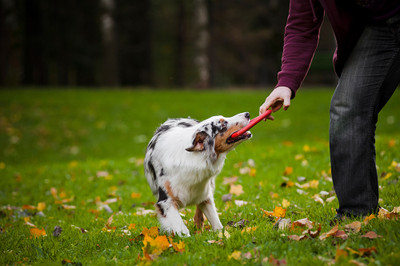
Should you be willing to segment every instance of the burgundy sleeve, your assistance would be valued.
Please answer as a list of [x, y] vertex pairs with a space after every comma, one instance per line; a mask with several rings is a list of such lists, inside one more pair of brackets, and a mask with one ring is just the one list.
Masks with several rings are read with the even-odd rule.
[[281, 70], [278, 74], [278, 82], [276, 87], [281, 86], [289, 87], [292, 91], [292, 98], [294, 98], [296, 92], [303, 81], [308, 71], [318, 44], [320, 27], [324, 16], [324, 11], [318, 0], [290, 0], [289, 13], [285, 30]]

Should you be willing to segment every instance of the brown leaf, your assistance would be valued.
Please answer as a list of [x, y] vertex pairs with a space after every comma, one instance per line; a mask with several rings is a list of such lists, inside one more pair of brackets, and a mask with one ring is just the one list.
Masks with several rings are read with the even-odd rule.
[[362, 223], [358, 221], [353, 221], [355, 222], [345, 225], [345, 230], [349, 232], [350, 231], [357, 233], [361, 230], [361, 227]]
[[334, 236], [338, 238], [340, 238], [344, 240], [345, 240], [349, 237], [348, 236], [343, 230], [338, 230], [335, 234]]
[[383, 236], [377, 234], [373, 231], [371, 231], [367, 232], [365, 235], [363, 235], [360, 237], [372, 239], [378, 238]]
[[332, 236], [334, 236], [338, 230], [338, 225], [335, 225], [329, 232], [325, 233], [322, 234], [319, 238], [320, 240], [324, 240], [329, 237]]
[[287, 237], [291, 240], [298, 241], [309, 238], [307, 236], [303, 234], [303, 235], [290, 235]]
[[360, 256], [369, 256], [373, 253], [377, 253], [377, 251], [376, 247], [371, 247], [369, 248], [362, 248], [358, 249], [358, 250], [360, 254]]
[[292, 226], [291, 227], [292, 230], [296, 228], [295, 227], [299, 226], [302, 227], [307, 227], [308, 229], [312, 229], [313, 227], [313, 222], [311, 222], [308, 218], [304, 218], [293, 222]]

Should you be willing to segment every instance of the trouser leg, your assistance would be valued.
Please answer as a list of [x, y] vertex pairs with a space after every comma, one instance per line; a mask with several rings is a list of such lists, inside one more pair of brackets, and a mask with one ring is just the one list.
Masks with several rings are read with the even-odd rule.
[[379, 112], [390, 98], [400, 81], [400, 43], [389, 26], [375, 26], [366, 27], [354, 50], [346, 63], [331, 102], [330, 117], [330, 146], [332, 175], [335, 189], [339, 202], [338, 214], [365, 215], [377, 209], [379, 196], [377, 173], [375, 159], [375, 131]]

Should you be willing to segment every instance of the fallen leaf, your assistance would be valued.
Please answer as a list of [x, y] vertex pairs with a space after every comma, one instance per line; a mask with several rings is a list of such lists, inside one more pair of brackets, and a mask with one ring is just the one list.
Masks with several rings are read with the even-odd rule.
[[288, 200], [284, 199], [282, 201], [282, 206], [285, 210], [286, 209], [290, 206], [290, 202]]
[[320, 240], [324, 240], [329, 237], [332, 236], [333, 236], [337, 233], [338, 229], [338, 225], [335, 225], [331, 230], [326, 233], [323, 233], [319, 238]]
[[232, 194], [226, 194], [222, 196], [222, 201], [227, 202], [227, 201], [231, 201], [232, 199]]
[[62, 232], [62, 228], [59, 226], [55, 226], [54, 230], [53, 231], [53, 235], [54, 237], [58, 237]]
[[336, 196], [333, 196], [328, 198], [324, 201], [328, 203], [333, 201], [334, 199], [335, 201]]
[[223, 245], [223, 240], [221, 239], [217, 240], [219, 241], [215, 240], [208, 240], [207, 242], [211, 244], [214, 244]]
[[338, 260], [342, 257], [346, 258], [347, 256], [348, 258], [348, 254], [347, 251], [343, 249], [337, 248], [336, 251], [335, 257], [335, 261], [338, 262]]
[[375, 218], [377, 217], [373, 214], [370, 215], [366, 217], [365, 218], [363, 222], [365, 226], [366, 225], [370, 222], [368, 221], [370, 221]]
[[36, 207], [31, 205], [23, 205], [22, 208], [24, 210], [36, 210]]
[[286, 213], [286, 209], [282, 209], [284, 208], [277, 206], [273, 209], [275, 210], [271, 212], [269, 211], [265, 211], [265, 210], [261, 208], [261, 209], [264, 213], [264, 215], [277, 217], [278, 218], [284, 218]]
[[137, 193], [133, 192], [131, 194], [131, 198], [134, 199], [140, 198], [141, 197], [141, 193]]
[[365, 238], [373, 239], [382, 237], [383, 236], [379, 235], [373, 231], [370, 231], [360, 237]]
[[343, 230], [338, 230], [335, 234], [334, 236], [337, 238], [341, 238], [341, 239], [345, 240], [349, 237], [348, 236]]
[[249, 204], [248, 203], [248, 202], [241, 200], [235, 200], [234, 202], [237, 206], [241, 207], [241, 206]]
[[238, 177], [239, 176], [234, 176], [232, 177], [225, 177], [223, 181], [223, 185], [234, 184], [236, 181], [237, 183]]
[[357, 233], [361, 230], [361, 227], [362, 223], [358, 221], [353, 221], [355, 222], [345, 225], [345, 230], [347, 231], [351, 231]]
[[252, 257], [252, 253], [250, 252], [246, 252], [248, 253], [245, 253], [241, 256], [246, 259], [251, 259]]
[[238, 196], [244, 193], [242, 185], [238, 184], [238, 185], [231, 184], [230, 186], [230, 190], [229, 193]]
[[153, 238], [157, 237], [159, 235], [159, 231], [158, 227], [151, 227], [150, 229], [146, 228], [143, 228], [142, 232], [140, 233], [145, 236], [146, 235], [148, 235]]
[[44, 229], [34, 228], [30, 228], [30, 231], [31, 237], [37, 238], [43, 236], [47, 236], [47, 235]]
[[291, 228], [291, 230], [296, 229], [294, 228], [299, 226], [302, 227], [307, 227], [308, 229], [312, 229], [313, 227], [313, 222], [311, 222], [308, 218], [304, 218], [293, 222]]
[[376, 247], [372, 247], [368, 248], [362, 248], [358, 249], [359, 253], [359, 255], [363, 257], [364, 256], [369, 256], [373, 253], [377, 253], [377, 251]]
[[39, 202], [37, 208], [38, 211], [42, 211], [45, 210], [46, 206], [45, 202]]
[[298, 241], [309, 238], [305, 235], [299, 235], [301, 236], [297, 235], [291, 235], [287, 237], [291, 240]]
[[316, 194], [312, 197], [314, 200], [315, 201], [322, 204], [323, 206], [325, 204], [324, 200], [317, 194]]
[[228, 256], [228, 260], [231, 260], [232, 258], [239, 261], [241, 256], [241, 252], [239, 251], [235, 251], [230, 255]]
[[287, 166], [284, 171], [283, 174], [284, 176], [291, 175], [293, 172], [293, 167], [291, 167]]
[[175, 251], [178, 252], [183, 252], [185, 249], [185, 244], [184, 242], [180, 240], [179, 243], [175, 243], [171, 241], [172, 242], [172, 246]]

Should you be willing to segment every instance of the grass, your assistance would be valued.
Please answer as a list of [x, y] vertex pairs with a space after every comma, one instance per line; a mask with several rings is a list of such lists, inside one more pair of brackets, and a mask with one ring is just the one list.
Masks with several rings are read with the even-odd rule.
[[[217, 114], [229, 116], [248, 110], [254, 117], [267, 92], [249, 90], [219, 91], [202, 91], [98, 90], [2, 90], [0, 94], [0, 264], [58, 264], [62, 263], [80, 264], [140, 264], [139, 256], [143, 256], [143, 239], [140, 235], [143, 229], [159, 225], [154, 215], [137, 215], [140, 208], [153, 210], [154, 199], [146, 182], [141, 161], [147, 144], [157, 126], [170, 117], [191, 117], [201, 120]], [[289, 111], [275, 113], [276, 121], [259, 125], [252, 129], [253, 138], [229, 154], [223, 170], [217, 180], [215, 199], [222, 225], [244, 219], [249, 221], [246, 227], [256, 227], [253, 233], [242, 233], [240, 228], [228, 227], [229, 238], [222, 237], [222, 246], [208, 241], [221, 239], [217, 232], [207, 230], [197, 234], [193, 222], [194, 208], [187, 208], [184, 212], [192, 238], [173, 237], [173, 242], [185, 242], [185, 251], [179, 254], [168, 248], [153, 263], [157, 265], [194, 265], [257, 264], [285, 262], [289, 265], [323, 265], [333, 262], [344, 265], [354, 262], [375, 265], [398, 265], [400, 261], [400, 226], [397, 220], [373, 219], [357, 233], [350, 233], [347, 240], [332, 237], [322, 241], [317, 238], [298, 241], [289, 240], [288, 235], [302, 233], [273, 229], [274, 221], [264, 216], [260, 208], [271, 211], [285, 199], [290, 203], [285, 216], [293, 221], [305, 218], [322, 225], [321, 233], [329, 231], [333, 227], [328, 224], [338, 204], [336, 199], [323, 205], [311, 197], [323, 191], [332, 192], [332, 184], [326, 176], [330, 170], [328, 139], [330, 90], [302, 90], [293, 101]], [[390, 211], [400, 204], [399, 172], [392, 166], [392, 162], [400, 162], [400, 93], [398, 90], [380, 115], [376, 139], [381, 205]], [[229, 192], [229, 186], [223, 184], [224, 177], [238, 176], [237, 184], [242, 185], [244, 193], [225, 203], [221, 197]], [[281, 183], [297, 182], [299, 176], [307, 178], [302, 183], [318, 180], [318, 186], [302, 190], [308, 194], [299, 194], [296, 186], [286, 187]], [[376, 247], [376, 251], [369, 256], [354, 255], [347, 248], [355, 249]], [[33, 237], [28, 222], [45, 231], [47, 236]], [[107, 222], [112, 213], [98, 207], [107, 200], [115, 201], [108, 204], [114, 214], [112, 223]], [[372, 230], [383, 237], [370, 240], [360, 236]], [[250, 158], [255, 164], [252, 174], [239, 172], [248, 165]], [[62, 227], [62, 233], [57, 237], [52, 236], [55, 226]], [[237, 206], [233, 200], [247, 201], [247, 205]], [[236, 251], [241, 251], [241, 257], [228, 259]], [[129, 235], [125, 231], [130, 224], [135, 224]], [[345, 250], [346, 256], [337, 256], [337, 250]]]

